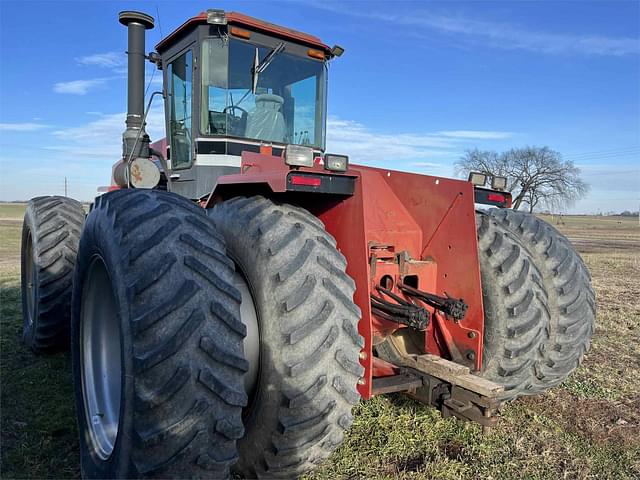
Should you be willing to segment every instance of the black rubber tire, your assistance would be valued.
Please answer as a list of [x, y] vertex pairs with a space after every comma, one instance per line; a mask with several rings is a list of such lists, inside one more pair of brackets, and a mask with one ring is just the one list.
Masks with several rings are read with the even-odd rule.
[[305, 210], [291, 205], [275, 203], [262, 197], [238, 197], [217, 205], [209, 213], [227, 242], [229, 254], [247, 281], [257, 310], [260, 339], [260, 369], [256, 388], [245, 414], [245, 435], [238, 443], [240, 459], [234, 470], [247, 478], [296, 478], [324, 461], [343, 440], [344, 432], [352, 423], [351, 409], [359, 400], [356, 385], [364, 370], [358, 360], [363, 341], [357, 330], [361, 310], [352, 302], [356, 284], [345, 272], [346, 261], [336, 248], [336, 242], [325, 230], [321, 221]]
[[595, 294], [591, 284], [591, 276], [586, 266], [567, 238], [546, 222], [529, 213], [500, 209], [491, 209], [486, 212], [503, 227], [519, 238], [532, 254], [534, 263], [541, 274], [544, 286], [548, 294], [547, 307], [550, 312], [549, 334], [542, 346], [543, 360], [537, 365], [536, 376], [537, 385], [548, 388], [558, 385], [581, 363], [585, 352], [589, 349], [591, 338], [595, 327], [596, 311]]
[[548, 295], [542, 284], [542, 276], [536, 266], [531, 254], [519, 238], [490, 216], [483, 212], [478, 212], [476, 218], [485, 321], [484, 330], [483, 365], [482, 376], [505, 386], [505, 399], [511, 399], [521, 395], [540, 394], [545, 388], [536, 381], [538, 366], [542, 359], [542, 347], [548, 340], [549, 311], [547, 307]]
[[[72, 358], [77, 416], [80, 435], [82, 477], [105, 478], [171, 477], [176, 478], [220, 478], [229, 476], [229, 467], [237, 461], [236, 441], [243, 433], [241, 415], [247, 399], [242, 382], [248, 363], [244, 360], [243, 339], [247, 331], [240, 320], [240, 294], [233, 285], [234, 266], [225, 253], [224, 241], [200, 207], [172, 193], [149, 190], [123, 190], [99, 196], [87, 219], [80, 243], [74, 280], [72, 334]], [[119, 427], [112, 454], [104, 460], [97, 457], [88, 432], [86, 407], [82, 385], [82, 354], [80, 336], [83, 292], [89, 265], [96, 256], [102, 259], [110, 279], [121, 329], [122, 390]]]
[[[79, 240], [85, 216], [85, 212], [81, 203], [70, 198], [54, 196], [32, 198], [27, 205], [22, 229], [21, 282], [23, 321], [23, 340], [34, 352], [39, 353], [68, 350], [71, 309], [72, 281]], [[29, 274], [30, 267], [33, 274]]]

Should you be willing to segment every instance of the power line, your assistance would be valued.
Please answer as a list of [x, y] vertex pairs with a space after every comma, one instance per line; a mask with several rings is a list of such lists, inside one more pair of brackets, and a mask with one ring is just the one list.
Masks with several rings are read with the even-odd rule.
[[634, 146], [618, 149], [614, 149], [598, 151], [578, 153], [572, 154], [566, 154], [562, 157], [574, 159], [593, 157], [625, 156], [633, 154], [640, 151], [640, 146]]

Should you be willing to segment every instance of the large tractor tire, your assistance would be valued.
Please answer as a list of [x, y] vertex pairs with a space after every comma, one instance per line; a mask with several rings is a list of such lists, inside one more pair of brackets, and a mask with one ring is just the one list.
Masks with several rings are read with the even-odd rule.
[[259, 197], [238, 197], [217, 205], [209, 214], [227, 242], [228, 251], [249, 294], [243, 302], [243, 320], [255, 334], [248, 334], [256, 343], [245, 348], [256, 353], [248, 356], [255, 380], [248, 384], [249, 404], [244, 413], [245, 436], [238, 442], [240, 460], [234, 470], [247, 478], [295, 478], [321, 463], [343, 440], [344, 432], [352, 423], [351, 409], [359, 400], [356, 385], [364, 370], [358, 360], [363, 341], [356, 328], [361, 314], [353, 299], [355, 284], [345, 272], [346, 261], [336, 248], [335, 240], [325, 231], [323, 224], [306, 210]]
[[23, 222], [21, 259], [21, 282], [23, 321], [23, 337], [25, 344], [37, 353], [65, 350], [69, 348], [69, 337], [73, 272], [76, 261], [77, 250], [85, 215], [82, 204], [75, 200], [65, 197], [51, 196], [33, 198], [28, 203]]
[[[545, 390], [537, 383], [537, 367], [542, 360], [541, 348], [547, 340], [549, 320], [549, 313], [546, 307], [547, 294], [542, 285], [542, 276], [536, 267], [531, 254], [514, 234], [485, 213], [479, 212], [477, 216], [477, 226], [479, 257], [482, 285], [485, 322], [484, 331], [483, 366], [480, 375], [505, 387], [504, 400], [509, 400], [521, 395], [535, 394]], [[402, 357], [412, 353], [422, 353], [422, 334], [408, 329], [402, 329], [376, 348], [382, 359], [402, 365]]]
[[543, 358], [536, 366], [535, 382], [538, 387], [549, 388], [558, 385], [581, 363], [584, 353], [589, 349], [591, 337], [594, 331], [596, 314], [595, 295], [592, 287], [590, 274], [584, 263], [567, 238], [547, 223], [531, 214], [514, 210], [492, 209], [486, 213], [502, 227], [507, 229], [523, 243], [531, 253], [534, 262], [541, 275], [543, 285], [547, 293], [546, 306], [550, 313], [549, 332], [541, 348]]
[[74, 281], [72, 331], [72, 362], [83, 477], [94, 478], [225, 478], [237, 459], [236, 440], [244, 434], [241, 415], [247, 399], [243, 386], [243, 376], [247, 368], [242, 346], [246, 330], [240, 319], [240, 293], [233, 285], [234, 266], [226, 255], [224, 241], [201, 208], [174, 194], [159, 191], [123, 190], [100, 196], [87, 218], [80, 242]]
[[542, 350], [548, 340], [550, 313], [547, 307], [548, 295], [542, 283], [542, 276], [531, 254], [518, 237], [490, 216], [479, 211], [476, 218], [479, 256], [485, 321], [484, 325], [483, 362], [482, 376], [505, 386], [505, 399], [511, 399], [521, 395], [539, 394], [546, 389], [537, 382], [537, 374], [540, 363], [543, 359]]

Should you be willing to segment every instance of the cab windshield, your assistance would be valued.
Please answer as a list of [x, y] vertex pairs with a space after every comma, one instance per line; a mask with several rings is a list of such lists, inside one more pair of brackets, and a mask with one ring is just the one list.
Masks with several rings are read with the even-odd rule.
[[207, 135], [224, 135], [277, 143], [306, 145], [324, 149], [326, 69], [324, 62], [287, 53], [287, 49], [276, 53], [263, 71], [259, 73], [256, 91], [252, 93], [253, 69], [257, 47], [259, 63], [273, 52], [273, 48], [258, 46], [228, 37], [206, 39], [202, 45], [201, 133]]

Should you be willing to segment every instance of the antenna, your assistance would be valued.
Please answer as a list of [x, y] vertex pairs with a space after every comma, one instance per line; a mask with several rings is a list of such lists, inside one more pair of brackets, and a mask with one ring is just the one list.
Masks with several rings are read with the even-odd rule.
[[161, 41], [163, 38], [163, 34], [161, 25], [161, 21], [160, 17], [159, 8], [158, 4], [156, 4], [156, 11], [158, 22], [158, 26], [161, 38]]

